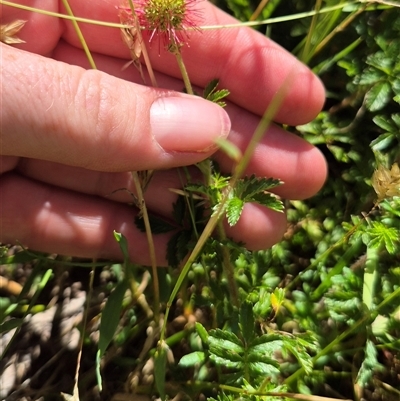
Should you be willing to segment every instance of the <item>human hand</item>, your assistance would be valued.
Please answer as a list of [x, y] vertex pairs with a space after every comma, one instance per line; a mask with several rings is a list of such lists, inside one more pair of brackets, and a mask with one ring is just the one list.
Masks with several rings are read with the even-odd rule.
[[[77, 66], [89, 67], [71, 23], [55, 18], [2, 6], [2, 23], [23, 19], [28, 21], [18, 36], [28, 43], [16, 46], [25, 51], [2, 45], [2, 125], [0, 149], [0, 241], [6, 243], [19, 242], [36, 250], [84, 257], [120, 259], [121, 253], [113, 237], [113, 230], [123, 233], [128, 239], [132, 261], [149, 265], [148, 247], [145, 235], [137, 230], [133, 223], [135, 212], [127, 203], [133, 202], [131, 196], [125, 191], [113, 192], [121, 187], [133, 191], [130, 170], [158, 169], [145, 194], [147, 208], [159, 214], [169, 217], [176, 196], [167, 189], [181, 186], [176, 167], [198, 162], [214, 153], [213, 140], [228, 135], [230, 124], [224, 110], [204, 100], [177, 93], [138, 85], [140, 78], [134, 68], [121, 69], [129, 58], [129, 52], [116, 29], [86, 24], [79, 24], [99, 69], [106, 72], [87, 71]], [[256, 32], [245, 28], [190, 33], [190, 47], [183, 48], [183, 56], [192, 84], [203, 87], [213, 78], [220, 78], [220, 87], [230, 89], [231, 95], [227, 109], [231, 123], [229, 139], [244, 151], [262, 115], [277, 91], [290, 80], [290, 87], [276, 118], [277, 122], [295, 125], [307, 122], [317, 114], [325, 99], [321, 83], [308, 69], [277, 45]], [[286, 198], [299, 199], [309, 197], [319, 190], [326, 178], [326, 164], [319, 151], [301, 139], [276, 126], [271, 126], [258, 146], [245, 173], [278, 178], [286, 183], [275, 192]], [[285, 216], [255, 204], [247, 204], [236, 227], [226, 227], [227, 235], [246, 244], [249, 249], [264, 249], [279, 241], [286, 228]], [[161, 87], [180, 91], [182, 87], [175, 58], [166, 52], [159, 55], [159, 45], [153, 45], [149, 50], [153, 67], [158, 71], [157, 78]], [[118, 22], [116, 7], [120, 0], [104, 0], [95, 2], [69, 1], [76, 16]], [[198, 7], [204, 9], [205, 25], [232, 23], [233, 19], [207, 2], [200, 2]], [[152, 111], [156, 117], [153, 127], [150, 122], [150, 106], [157, 100], [165, 105], [167, 98], [174, 102], [169, 115], [162, 110]], [[159, 266], [165, 264], [166, 235], [154, 236]], [[18, 2], [58, 12], [58, 1], [43, 0]], [[228, 173], [232, 166], [231, 161], [220, 151], [213, 156]]]

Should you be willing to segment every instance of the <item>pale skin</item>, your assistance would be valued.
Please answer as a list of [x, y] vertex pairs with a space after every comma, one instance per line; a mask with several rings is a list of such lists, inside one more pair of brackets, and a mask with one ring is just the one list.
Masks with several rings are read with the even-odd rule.
[[[131, 207], [132, 197], [127, 191], [113, 191], [124, 188], [134, 191], [130, 170], [160, 169], [154, 176], [145, 194], [148, 209], [168, 217], [177, 196], [168, 189], [181, 187], [178, 168], [198, 162], [212, 155], [228, 173], [233, 163], [213, 145], [215, 138], [226, 137], [244, 151], [262, 115], [278, 90], [286, 85], [286, 96], [275, 118], [276, 122], [294, 125], [306, 123], [316, 116], [324, 103], [324, 89], [317, 77], [290, 54], [268, 39], [247, 28], [195, 32], [190, 35], [190, 47], [183, 48], [183, 57], [192, 83], [198, 88], [204, 87], [212, 78], [219, 78], [221, 87], [229, 89], [231, 93], [226, 111], [204, 100], [179, 93], [182, 87], [175, 59], [155, 45], [149, 48], [150, 58], [161, 90], [144, 86], [134, 66], [123, 70], [131, 54], [117, 29], [81, 24], [81, 28], [100, 71], [87, 71], [88, 63], [71, 24], [64, 21], [3, 6], [1, 10], [3, 24], [22, 18], [28, 22], [18, 35], [26, 44], [1, 47], [2, 96], [0, 158], [0, 243], [20, 243], [35, 250], [83, 257], [121, 259], [121, 253], [113, 237], [113, 230], [124, 233], [128, 240], [132, 260], [137, 263], [150, 264], [146, 236], [137, 230], [133, 222], [136, 211]], [[326, 163], [321, 153], [310, 144], [274, 125], [268, 128], [245, 173], [278, 178], [286, 183], [275, 192], [287, 199], [302, 199], [312, 196], [321, 188], [326, 178]], [[225, 227], [228, 235], [253, 250], [268, 248], [280, 240], [286, 229], [286, 215], [249, 203], [236, 227]], [[88, 18], [118, 22], [116, 7], [120, 0], [70, 1], [74, 14]], [[201, 2], [199, 7], [204, 13], [204, 25], [233, 23], [233, 19], [207, 2]], [[57, 0], [20, 0], [21, 3], [58, 12], [62, 10]], [[158, 265], [165, 265], [165, 251], [168, 235], [154, 236]]]

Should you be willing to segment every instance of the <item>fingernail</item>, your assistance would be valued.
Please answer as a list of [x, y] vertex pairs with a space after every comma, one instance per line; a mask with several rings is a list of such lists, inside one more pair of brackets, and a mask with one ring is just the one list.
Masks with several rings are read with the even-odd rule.
[[150, 117], [152, 132], [153, 136], [162, 148], [167, 151], [188, 152], [204, 152], [209, 151], [216, 146], [214, 141], [220, 137], [225, 137], [229, 134], [230, 128], [230, 121], [226, 112], [219, 106], [203, 99], [194, 97], [186, 96], [179, 97], [175, 96], [158, 98], [152, 105], [150, 112]]

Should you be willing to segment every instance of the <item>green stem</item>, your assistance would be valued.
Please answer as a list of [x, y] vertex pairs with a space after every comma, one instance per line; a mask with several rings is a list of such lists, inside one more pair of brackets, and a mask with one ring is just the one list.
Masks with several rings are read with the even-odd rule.
[[291, 81], [294, 75], [294, 72], [288, 76], [288, 77], [274, 98], [265, 112], [240, 162], [236, 167], [234, 173], [217, 209], [207, 223], [196, 244], [181, 272], [174, 287], [167, 304], [163, 325], [160, 336], [160, 341], [164, 341], [169, 313], [172, 303], [182, 284], [186, 275], [200, 253], [204, 245], [213, 232], [224, 213], [225, 209], [225, 205], [229, 197], [232, 190], [244, 172], [257, 145], [265, 134], [266, 130], [273, 120], [287, 93], [291, 85]]
[[76, 19], [68, 2], [68, 0], [62, 0], [64, 6], [67, 11], [68, 15], [71, 17], [71, 21], [76, 32], [83, 49], [90, 64], [91, 68], [96, 70], [97, 69], [93, 58], [82, 33]]
[[160, 341], [164, 341], [166, 332], [166, 327], [170, 310], [172, 303], [180, 288], [189, 270], [196, 259], [200, 253], [205, 243], [212, 233], [216, 227], [220, 218], [223, 214], [225, 204], [228, 198], [227, 194], [222, 200], [218, 209], [209, 220], [206, 225], [197, 242], [193, 250], [185, 264], [179, 276], [171, 294], [168, 301], [165, 313], [163, 325], [160, 336]]
[[[228, 247], [222, 244], [223, 267], [228, 281], [229, 290], [231, 298], [232, 303], [234, 307], [239, 308], [240, 304], [239, 303], [239, 293], [237, 284], [235, 280], [235, 271], [230, 259], [230, 255]], [[222, 241], [226, 240], [226, 235], [221, 221], [219, 221], [217, 226], [219, 238]]]
[[185, 88], [187, 93], [191, 95], [195, 95], [194, 94], [190, 80], [184, 63], [182, 57], [179, 47], [175, 44], [173, 44], [174, 51], [173, 52], [177, 60], [178, 66], [179, 66], [183, 81], [184, 81]]
[[273, 121], [291, 87], [292, 81], [296, 75], [296, 71], [291, 71], [274, 97], [262, 117], [248, 145], [240, 162], [236, 167], [230, 184], [231, 188], [234, 188], [233, 182], [235, 182], [242, 176], [250, 161], [251, 157], [252, 157], [257, 146], [265, 134], [267, 129]]
[[95, 272], [95, 268], [93, 267], [89, 275], [89, 286], [87, 295], [85, 305], [82, 322], [82, 333], [80, 337], [79, 345], [78, 350], [79, 348], [76, 367], [74, 380], [73, 395], [75, 398], [79, 399], [78, 383], [79, 379], [79, 374], [85, 337], [84, 333], [86, 333], [88, 317], [88, 314], [90, 306], [93, 293], [93, 287]]
[[13, 1], [0, 0], [0, 4], [8, 6], [15, 8], [37, 13], [58, 18], [79, 22], [109, 27], [118, 28], [128, 28], [128, 26], [119, 23], [115, 23], [90, 19], [72, 16], [67, 15], [37, 8], [24, 5], [12, 2]]
[[354, 12], [348, 16], [327, 35], [315, 48], [313, 56], [314, 56], [323, 49], [336, 34], [340, 32], [343, 32], [346, 27], [353, 22], [355, 18], [366, 10], [367, 6], [367, 4], [365, 4], [365, 5]]

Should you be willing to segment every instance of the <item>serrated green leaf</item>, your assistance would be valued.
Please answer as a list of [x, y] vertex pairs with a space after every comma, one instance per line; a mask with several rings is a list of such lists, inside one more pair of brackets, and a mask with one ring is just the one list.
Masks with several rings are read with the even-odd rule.
[[210, 354], [210, 359], [218, 366], [219, 366], [232, 369], [242, 369], [243, 365], [243, 362], [239, 361], [232, 361], [226, 358], [223, 358], [218, 356], [214, 354]]
[[391, 92], [392, 94], [390, 83], [385, 81], [386, 82], [381, 82], [374, 85], [366, 94], [365, 99], [365, 103], [368, 110], [372, 112], [377, 111], [381, 109], [387, 105], [391, 98]]
[[190, 230], [183, 230], [178, 233], [180, 234], [178, 237], [176, 253], [179, 261], [180, 262], [186, 257], [188, 253], [191, 249], [192, 235], [192, 231]]
[[384, 224], [376, 221], [371, 223], [371, 228], [367, 230], [366, 234], [367, 236], [367, 245], [372, 248], [379, 248], [382, 244], [390, 254], [394, 254], [396, 251], [396, 245], [399, 241], [399, 233], [397, 229], [393, 227], [388, 227]]
[[257, 203], [270, 208], [276, 211], [282, 211], [284, 207], [283, 203], [274, 195], [268, 192], [271, 189], [283, 183], [279, 180], [270, 178], [258, 178], [253, 175], [249, 177], [245, 177], [237, 182], [236, 187], [233, 189], [231, 198], [227, 201], [227, 217], [228, 221], [231, 226], [235, 225], [239, 219], [245, 203], [252, 202]]
[[250, 198], [246, 198], [246, 202], [254, 202], [269, 208], [275, 211], [280, 212], [284, 211], [284, 203], [278, 198], [273, 194], [268, 193], [266, 192], [262, 192], [264, 193], [260, 193], [256, 194]]
[[206, 87], [203, 94], [203, 97], [208, 100], [218, 104], [222, 107], [225, 107], [226, 103], [221, 101], [222, 99], [226, 97], [230, 94], [229, 90], [225, 89], [217, 90], [218, 84], [219, 84], [219, 80], [217, 79], [213, 79]]
[[[153, 214], [148, 214], [152, 234], [157, 234], [166, 233], [175, 230], [177, 227], [173, 225], [169, 222], [162, 218]], [[138, 229], [143, 232], [147, 231], [146, 230], [144, 222], [143, 217], [142, 217], [138, 215], [135, 218], [135, 224]]]
[[250, 362], [248, 367], [254, 376], [261, 376], [270, 377], [279, 374], [279, 368], [270, 364], [259, 362]]
[[241, 332], [244, 339], [247, 344], [251, 343], [255, 336], [255, 323], [253, 311], [253, 304], [247, 300], [242, 303], [240, 308], [239, 321]]
[[252, 352], [248, 354], [247, 359], [248, 362], [257, 363], [261, 363], [265, 365], [270, 365], [275, 368], [279, 368], [279, 366], [280, 366], [278, 361], [272, 357], [271, 357], [259, 352]]
[[243, 210], [244, 204], [244, 202], [240, 199], [236, 197], [233, 197], [226, 202], [226, 214], [228, 222], [229, 223], [231, 227], [232, 226], [236, 225], [240, 217]]
[[362, 364], [358, 373], [356, 381], [362, 388], [365, 387], [376, 372], [384, 370], [384, 366], [379, 363], [377, 356], [378, 356], [376, 348], [372, 341], [367, 340], [365, 350], [365, 355], [364, 360]]
[[397, 95], [400, 95], [400, 78], [396, 78], [392, 83], [392, 88], [393, 92]]
[[233, 350], [231, 347], [230, 349], [224, 348], [219, 344], [214, 344], [210, 343], [209, 348], [210, 356], [215, 356], [226, 361], [234, 362], [235, 363], [239, 362], [242, 363], [243, 361], [243, 355], [244, 350]]
[[197, 351], [183, 356], [180, 360], [178, 364], [180, 366], [185, 368], [194, 366], [200, 364], [204, 362], [206, 358], [205, 353], [201, 351]]
[[283, 348], [291, 353], [297, 360], [304, 370], [306, 374], [311, 374], [313, 369], [313, 365], [311, 356], [307, 352], [305, 347], [300, 345], [297, 339], [286, 338], [283, 342]]
[[249, 358], [255, 361], [260, 361], [275, 364], [270, 361], [274, 361], [274, 353], [282, 350], [283, 343], [282, 340], [273, 340], [275, 341], [270, 341], [266, 343], [262, 343], [254, 346], [251, 346], [248, 351], [248, 358]]
[[382, 315], [378, 315], [375, 319], [371, 325], [372, 332], [374, 336], [378, 337], [380, 336], [384, 336], [388, 333], [388, 329], [390, 320], [388, 317]]
[[[270, 292], [265, 288], [260, 288], [258, 295], [257, 293], [258, 300], [256, 304], [254, 306], [254, 311], [257, 317], [258, 316], [263, 317], [268, 315], [271, 311], [271, 303]], [[265, 275], [263, 278], [263, 284], [267, 286], [270, 279], [269, 280], [269, 275]], [[280, 278], [279, 278], [272, 277], [272, 280], [276, 279], [277, 283]]]
[[375, 140], [371, 141], [371, 145], [370, 143], [371, 148], [375, 151], [383, 151], [392, 145], [396, 138], [392, 133], [386, 133], [378, 136]]
[[276, 288], [272, 294], [271, 295], [271, 304], [274, 310], [276, 316], [278, 314], [285, 299], [286, 292], [285, 291], [283, 288]]
[[243, 354], [245, 350], [243, 345], [240, 339], [233, 333], [225, 331], [219, 329], [215, 329], [210, 331], [208, 341], [209, 350], [210, 354], [210, 358], [214, 360], [218, 364], [223, 364], [228, 365], [233, 368], [242, 364]]
[[[251, 344], [252, 349], [258, 349], [256, 350], [260, 352], [264, 352], [267, 350], [271, 349], [271, 345], [270, 344], [276, 341], [281, 341], [282, 337], [282, 335], [274, 333], [275, 334], [264, 334], [254, 339], [254, 340]], [[266, 347], [265, 349], [262, 347]]]
[[218, 86], [219, 82], [219, 79], [212, 79], [206, 86], [203, 93], [203, 97], [206, 99], [208, 99], [210, 94], [214, 92]]
[[254, 174], [249, 177], [245, 177], [237, 182], [237, 184], [234, 190], [234, 195], [241, 199], [246, 200], [246, 198], [251, 198], [258, 194], [263, 192], [268, 191], [282, 184], [281, 180], [270, 178], [264, 178], [256, 177]]
[[179, 264], [186, 256], [189, 250], [189, 246], [191, 239], [193, 233], [189, 230], [180, 230], [180, 231], [172, 235], [167, 244], [167, 251], [166, 256], [169, 266], [175, 267], [179, 265]]
[[121, 280], [117, 285], [114, 290], [109, 296], [102, 312], [99, 333], [99, 344], [98, 342], [99, 355], [100, 359], [103, 356], [108, 346], [111, 342], [114, 336], [119, 323], [122, 306], [123, 297], [128, 288], [128, 284], [126, 280]]
[[213, 330], [209, 333], [208, 343], [210, 348], [210, 352], [217, 353], [215, 354], [220, 355], [218, 350], [225, 351], [231, 351], [235, 353], [235, 354], [239, 354], [244, 352], [244, 348], [242, 343], [238, 337], [235, 334], [217, 329]]
[[391, 71], [393, 67], [393, 57], [389, 57], [385, 52], [377, 52], [367, 57], [367, 64], [371, 66], [376, 70], [378, 71], [382, 71], [385, 75], [390, 75]]
[[370, 85], [374, 84], [378, 82], [386, 77], [385, 73], [375, 68], [367, 68], [363, 73], [360, 78], [358, 82], [358, 84], [363, 85]]
[[233, 333], [225, 330], [217, 329], [213, 329], [209, 331], [209, 340], [212, 339], [226, 340], [226, 341], [230, 342], [239, 346], [242, 346], [242, 341]]
[[174, 221], [179, 225], [183, 225], [185, 217], [186, 208], [187, 206], [185, 200], [183, 196], [179, 196], [176, 202], [173, 203], [173, 207], [172, 214]]
[[391, 119], [390, 119], [385, 115], [378, 115], [373, 118], [373, 122], [378, 126], [384, 130], [388, 132], [396, 131], [395, 130], [399, 127], [396, 127], [396, 126]]
[[223, 89], [221, 90], [215, 91], [214, 93], [209, 96], [209, 100], [219, 105], [219, 106], [224, 108], [226, 106], [226, 102], [221, 100], [225, 98], [230, 94], [229, 90]]
[[400, 129], [400, 113], [395, 113], [391, 115], [391, 118], [392, 120], [395, 124], [398, 130]]

